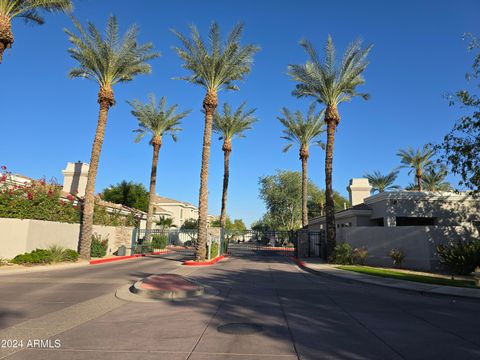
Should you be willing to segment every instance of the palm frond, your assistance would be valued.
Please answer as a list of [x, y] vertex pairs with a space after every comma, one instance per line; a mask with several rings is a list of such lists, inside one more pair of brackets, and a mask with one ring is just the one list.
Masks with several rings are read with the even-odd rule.
[[225, 43], [222, 43], [219, 26], [215, 21], [210, 28], [208, 43], [203, 40], [197, 28], [193, 25], [190, 27], [191, 33], [190, 39], [176, 30], [172, 30], [182, 44], [182, 47], [174, 47], [174, 49], [183, 62], [182, 67], [189, 71], [190, 75], [176, 78], [205, 87], [209, 91], [217, 91], [222, 89], [231, 90], [237, 90], [238, 86], [234, 83], [243, 79], [246, 74], [250, 72], [254, 54], [259, 51], [259, 47], [252, 45], [241, 46], [240, 39], [244, 26], [240, 23], [236, 25], [228, 35]]
[[218, 112], [214, 113], [213, 131], [220, 136], [221, 139], [229, 141], [236, 137], [241, 138], [245, 137], [244, 132], [251, 129], [253, 124], [257, 121], [257, 118], [253, 116], [256, 109], [251, 109], [245, 110], [246, 102], [243, 102], [236, 110], [232, 111], [231, 106], [227, 103], [223, 103], [223, 115]]
[[138, 119], [138, 129], [133, 131], [140, 134], [135, 138], [135, 142], [139, 141], [148, 133], [150, 134], [152, 139], [158, 136], [170, 135], [175, 143], [177, 140], [177, 133], [183, 129], [180, 128], [181, 120], [184, 118], [191, 112], [189, 110], [178, 113], [174, 110], [178, 108], [177, 104], [168, 107], [167, 102], [165, 97], [162, 97], [158, 103], [154, 94], [149, 94], [147, 103], [143, 103], [136, 99], [126, 102], [132, 107], [131, 114]]
[[70, 71], [69, 77], [83, 77], [97, 81], [101, 87], [110, 87], [119, 82], [131, 81], [136, 75], [147, 74], [151, 72], [151, 66], [146, 62], [159, 56], [160, 54], [152, 51], [153, 45], [149, 43], [141, 45], [137, 44], [138, 31], [138, 27], [132, 26], [120, 39], [118, 22], [115, 16], [110, 16], [106, 26], [105, 35], [103, 36], [92, 23], [88, 22], [86, 30], [74, 17], [71, 17], [73, 23], [76, 31], [65, 30], [73, 46], [68, 50], [71, 57], [78, 61], [78, 66]]

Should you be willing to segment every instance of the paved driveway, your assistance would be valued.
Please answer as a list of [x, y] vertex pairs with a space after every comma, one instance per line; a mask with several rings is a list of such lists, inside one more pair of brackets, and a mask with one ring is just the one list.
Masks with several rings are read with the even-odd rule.
[[[66, 274], [57, 272], [43, 275], [60, 283], [80, 271], [76, 279], [98, 279], [110, 281], [102, 291], [90, 286], [87, 297], [81, 290], [75, 294], [64, 291], [50, 295], [62, 299], [82, 298], [78, 302], [25, 322], [18, 320], [17, 325], [0, 331], [0, 339], [17, 334], [25, 333], [42, 338], [58, 339], [62, 346], [57, 349], [27, 349], [13, 353], [1, 352], [9, 359], [193, 359], [400, 359], [480, 359], [480, 307], [478, 302], [444, 297], [429, 297], [315, 275], [300, 270], [287, 258], [279, 256], [230, 258], [210, 267], [178, 267], [175, 261], [157, 259], [144, 259], [116, 265], [105, 265], [103, 269], [91, 267]], [[113, 288], [151, 272], [172, 272], [186, 275], [220, 290], [220, 295], [172, 302], [150, 303], [128, 303], [112, 297]], [[234, 323], [252, 323], [261, 326], [261, 331], [253, 334], [229, 334], [218, 331], [218, 327]], [[24, 292], [23, 283], [6, 285], [13, 294], [17, 285]], [[5, 284], [0, 284], [2, 295]]]

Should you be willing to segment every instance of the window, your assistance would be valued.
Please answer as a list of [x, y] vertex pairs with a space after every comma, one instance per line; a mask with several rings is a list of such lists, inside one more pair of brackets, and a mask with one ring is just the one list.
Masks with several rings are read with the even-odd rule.
[[436, 221], [436, 218], [424, 217], [396, 217], [396, 226], [431, 226], [435, 225]]

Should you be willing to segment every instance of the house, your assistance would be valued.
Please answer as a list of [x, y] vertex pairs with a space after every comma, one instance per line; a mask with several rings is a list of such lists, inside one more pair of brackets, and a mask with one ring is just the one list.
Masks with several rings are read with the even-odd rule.
[[[170, 217], [173, 221], [173, 225], [179, 228], [187, 220], [192, 219], [197, 220], [199, 211], [197, 207], [190, 203], [168, 198], [166, 197], [162, 197], [157, 195], [154, 201], [155, 215], [156, 217], [165, 216]], [[208, 215], [208, 224], [215, 219], [215, 216], [211, 215]], [[162, 211], [168, 214], [167, 215], [163, 215]]]
[[[336, 213], [335, 218], [337, 228], [375, 226], [385, 227], [412, 226], [469, 226], [480, 227], [480, 199], [474, 197], [467, 193], [414, 191], [400, 191], [384, 192], [370, 195], [371, 187], [366, 179], [351, 179], [348, 189], [350, 197], [351, 207]], [[316, 218], [309, 221], [309, 230], [325, 229], [325, 216]]]
[[[479, 236], [480, 228], [480, 198], [473, 197], [470, 193], [402, 191], [383, 192], [374, 195], [370, 194], [371, 189], [367, 179], [352, 179], [348, 188], [351, 206], [335, 214], [336, 234], [337, 243], [348, 243], [354, 248], [364, 248], [368, 249], [367, 265], [392, 267], [392, 260], [388, 253], [393, 249], [399, 249], [405, 254], [404, 267], [416, 270], [429, 271], [445, 271], [437, 252], [438, 245], [459, 241], [463, 242]], [[309, 220], [308, 230], [321, 231], [326, 228], [325, 216]], [[319, 249], [314, 249], [314, 253], [319, 255]]]

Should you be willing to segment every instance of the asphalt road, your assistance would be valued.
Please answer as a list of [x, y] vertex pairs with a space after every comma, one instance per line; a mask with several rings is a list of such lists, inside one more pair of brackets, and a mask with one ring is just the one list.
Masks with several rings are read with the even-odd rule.
[[[0, 339], [22, 333], [59, 341], [59, 348], [26, 348], [0, 353], [0, 358], [17, 359], [143, 359], [263, 359], [480, 359], [480, 304], [476, 301], [457, 298], [426, 296], [321, 276], [302, 271], [284, 256], [252, 256], [232, 257], [213, 266], [190, 269], [188, 276], [220, 291], [219, 295], [172, 302], [144, 303], [125, 302], [114, 298], [113, 291], [124, 284], [153, 273], [171, 272], [182, 273], [186, 267], [177, 266], [181, 254], [173, 254], [168, 259], [150, 258], [84, 268], [15, 276], [18, 281], [4, 282], [0, 279], [0, 305], [2, 309]], [[239, 324], [255, 325], [250, 334], [221, 332], [223, 325]]]

